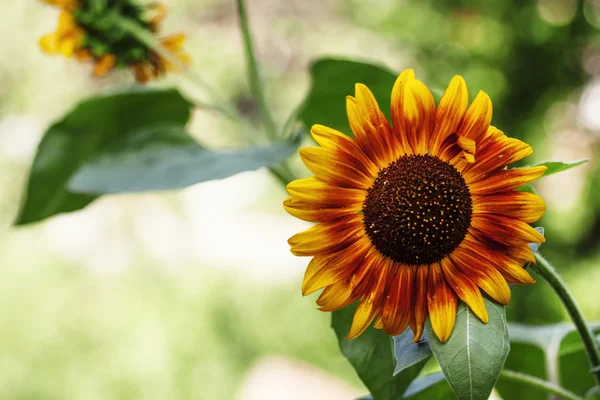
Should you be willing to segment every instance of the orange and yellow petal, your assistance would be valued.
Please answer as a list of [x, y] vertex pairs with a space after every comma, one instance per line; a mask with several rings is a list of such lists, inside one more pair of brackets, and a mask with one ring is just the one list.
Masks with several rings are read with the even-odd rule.
[[376, 267], [377, 271], [373, 273], [371, 284], [370, 288], [361, 300], [355, 312], [350, 330], [346, 338], [352, 339], [358, 336], [366, 330], [380, 310], [382, 301], [389, 279], [389, 264], [382, 262]]
[[347, 247], [365, 235], [361, 215], [354, 215], [352, 216], [347, 216], [331, 221], [318, 224], [305, 231], [294, 235], [288, 241], [293, 254], [299, 256], [310, 256], [337, 252]]
[[370, 242], [364, 238], [357, 241], [344, 250], [332, 254], [320, 255], [313, 257], [306, 270], [302, 286], [302, 292], [305, 296], [325, 287], [333, 284], [341, 280], [348, 278], [361, 263], [370, 246]]
[[299, 150], [300, 157], [308, 169], [318, 178], [332, 185], [349, 188], [367, 189], [371, 186], [374, 179], [362, 164], [361, 161], [344, 152], [316, 147], [307, 147]]
[[479, 237], [485, 237], [503, 245], [510, 246], [521, 245], [525, 243], [544, 243], [545, 239], [543, 235], [525, 222], [493, 214], [475, 214], [472, 216], [470, 232], [471, 230], [474, 236]]
[[424, 328], [425, 321], [427, 314], [427, 286], [429, 266], [417, 266], [415, 274], [415, 279], [414, 283], [415, 287], [413, 305], [414, 305], [413, 316], [410, 325], [414, 334], [413, 342], [417, 342], [420, 341]]
[[283, 205], [285, 210], [290, 214], [300, 219], [311, 222], [326, 222], [343, 216], [355, 214], [361, 210], [362, 206], [360, 203], [337, 207], [330, 207], [318, 205], [300, 200], [292, 196], [285, 200]]
[[499, 215], [513, 219], [518, 219], [527, 223], [531, 223], [540, 219], [543, 215], [545, 211], [545, 202], [541, 197], [535, 194], [527, 192], [515, 192], [517, 191], [480, 196], [473, 196], [473, 214], [494, 214]]
[[444, 93], [436, 110], [436, 118], [435, 129], [431, 137], [429, 144], [429, 152], [433, 155], [437, 155], [443, 151], [442, 145], [449, 136], [456, 132], [460, 124], [467, 109], [468, 103], [468, 96], [467, 85], [463, 78], [459, 76], [455, 76], [451, 81]]
[[357, 212], [360, 210], [365, 199], [367, 191], [360, 189], [344, 188], [334, 186], [314, 177], [310, 177], [293, 181], [288, 184], [286, 188], [289, 194], [301, 201], [319, 206], [339, 207], [352, 206], [356, 207]]
[[430, 265], [427, 287], [427, 302], [431, 325], [433, 330], [440, 342], [445, 343], [450, 336], [453, 330], [455, 322], [457, 310], [457, 298], [455, 294], [445, 281], [441, 267], [438, 263]]
[[534, 181], [542, 176], [547, 169], [547, 166], [538, 166], [534, 167], [517, 168], [499, 171], [484, 179], [469, 184], [470, 190], [472, 195], [481, 195], [490, 194], [515, 190]]
[[382, 322], [384, 331], [391, 335], [397, 335], [403, 332], [408, 326], [412, 319], [413, 311], [413, 304], [412, 300], [415, 287], [414, 283], [415, 279], [416, 271], [415, 267], [404, 265], [396, 265], [393, 273], [390, 273], [390, 284], [382, 311]]
[[115, 65], [117, 59], [115, 55], [109, 54], [110, 55], [105, 55], [96, 60], [93, 70], [94, 76], [99, 77], [105, 76]]
[[467, 276], [457, 269], [449, 258], [445, 258], [441, 260], [440, 264], [445, 280], [461, 300], [466, 303], [476, 316], [484, 323], [488, 323], [488, 315], [483, 298], [477, 285]]

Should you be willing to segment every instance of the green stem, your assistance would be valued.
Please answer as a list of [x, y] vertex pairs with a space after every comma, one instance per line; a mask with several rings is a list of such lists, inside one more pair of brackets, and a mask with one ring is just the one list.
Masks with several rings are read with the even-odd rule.
[[517, 382], [539, 389], [567, 400], [584, 400], [583, 398], [557, 385], [529, 375], [509, 370], [502, 370], [500, 377], [506, 380]]
[[275, 123], [271, 115], [267, 105], [259, 73], [258, 64], [254, 53], [254, 49], [251, 36], [245, 4], [243, 0], [237, 0], [238, 12], [242, 34], [249, 78], [250, 87], [258, 107], [266, 134], [271, 141], [278, 140], [277, 131]]
[[552, 265], [541, 254], [537, 253], [536, 256], [537, 262], [532, 268], [547, 281], [559, 297], [576, 327], [580, 335], [588, 356], [591, 366], [591, 372], [595, 377], [598, 385], [600, 388], [600, 351], [590, 328], [586, 323], [581, 310], [578, 306], [573, 296], [560, 276]]
[[168, 49], [161, 44], [153, 34], [135, 21], [121, 16], [117, 16], [117, 22], [120, 27], [134, 36], [141, 42], [156, 53], [162, 58], [166, 60], [182, 72], [182, 76], [194, 84], [210, 96], [215, 104], [211, 104], [209, 108], [219, 112], [228, 118], [234, 120], [240, 120], [239, 114], [234, 106], [222, 98], [203, 78], [189, 70], [183, 62]]

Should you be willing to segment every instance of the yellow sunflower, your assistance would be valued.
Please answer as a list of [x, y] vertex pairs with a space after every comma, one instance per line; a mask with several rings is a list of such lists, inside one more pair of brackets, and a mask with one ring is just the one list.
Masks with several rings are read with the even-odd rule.
[[543, 243], [545, 238], [529, 225], [544, 215], [545, 203], [538, 195], [516, 190], [542, 176], [545, 166], [509, 169], [505, 167], [533, 153], [531, 147], [491, 126], [492, 102], [481, 90], [469, 107], [466, 82], [457, 75], [450, 82], [437, 107], [430, 91], [409, 69], [398, 77], [391, 94], [391, 125], [381, 111], [374, 96], [365, 85], [357, 84], [355, 96], [346, 98], [347, 113], [354, 139], [328, 127], [316, 125], [311, 128], [312, 137], [321, 146], [300, 149], [300, 155], [307, 168], [316, 176], [291, 182], [287, 187], [290, 196], [283, 205], [292, 216], [319, 224], [289, 238], [292, 254], [312, 257], [304, 277], [302, 292], [307, 295], [324, 288], [317, 302], [322, 311], [334, 311], [360, 300], [347, 339], [357, 338], [375, 319], [374, 326], [396, 336], [410, 326], [417, 342], [422, 336], [425, 319], [429, 315], [433, 330], [442, 343], [449, 338], [455, 323], [457, 298], [465, 302], [480, 320], [487, 324], [488, 316], [481, 290], [499, 303], [506, 305], [512, 296], [508, 283], [528, 284], [535, 281], [523, 267], [526, 261], [535, 262], [527, 243]]

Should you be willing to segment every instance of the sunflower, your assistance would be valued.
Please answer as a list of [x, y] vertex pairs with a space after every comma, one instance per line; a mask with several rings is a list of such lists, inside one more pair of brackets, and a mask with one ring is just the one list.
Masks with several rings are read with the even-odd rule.
[[543, 166], [507, 169], [509, 165], [533, 153], [531, 147], [491, 126], [492, 102], [481, 90], [469, 107], [467, 87], [463, 77], [454, 76], [437, 106], [430, 90], [407, 69], [397, 79], [391, 93], [391, 125], [381, 111], [374, 96], [365, 85], [356, 84], [354, 97], [346, 97], [347, 116], [354, 138], [322, 125], [313, 126], [310, 133], [320, 147], [301, 148], [299, 152], [304, 163], [315, 176], [291, 182], [286, 188], [291, 195], [283, 205], [292, 216], [318, 224], [289, 238], [292, 254], [312, 257], [303, 279], [302, 292], [307, 295], [324, 288], [317, 301], [321, 311], [334, 311], [359, 301], [347, 339], [358, 337], [371, 323], [391, 335], [398, 335], [410, 326], [416, 342], [421, 339], [427, 315], [438, 339], [445, 343], [454, 328], [458, 299], [462, 300], [484, 324], [489, 320], [482, 292], [504, 306], [510, 301], [509, 283], [529, 284], [535, 281], [523, 267], [526, 262], [535, 262], [528, 243], [543, 243], [545, 238], [529, 225], [544, 215], [545, 203], [539, 196], [518, 189], [540, 177], [547, 168]]
[[[79, 62], [93, 62], [93, 74], [99, 77], [105, 75], [115, 68], [130, 67], [139, 83], [145, 83], [152, 78], [160, 77], [168, 70], [176, 69], [166, 60], [120, 26], [115, 15], [132, 21], [152, 34], [156, 34], [166, 14], [166, 7], [160, 3], [152, 3], [142, 7], [129, 0], [109, 0], [101, 5], [89, 0], [41, 0], [44, 2], [61, 8], [57, 27], [55, 31], [42, 37], [39, 42], [41, 49], [49, 54], [61, 54], [68, 58], [75, 57]], [[189, 64], [189, 56], [183, 52], [182, 48], [186, 35], [178, 34], [160, 40], [161, 44], [185, 65]]]

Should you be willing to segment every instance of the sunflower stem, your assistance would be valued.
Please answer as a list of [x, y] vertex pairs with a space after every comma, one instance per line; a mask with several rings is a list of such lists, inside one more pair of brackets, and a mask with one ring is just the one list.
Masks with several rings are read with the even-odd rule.
[[260, 77], [258, 64], [255, 56], [245, 3], [244, 0], [237, 0], [237, 6], [246, 59], [247, 69], [251, 90], [258, 107], [267, 137], [274, 142], [278, 138], [276, 125], [267, 105]]
[[522, 373], [505, 369], [501, 373], [501, 378], [515, 382], [518, 382], [544, 391], [550, 394], [556, 395], [565, 400], [584, 400], [583, 398], [553, 383]]
[[562, 302], [576, 327], [580, 335], [588, 356], [591, 366], [590, 372], [595, 376], [597, 382], [597, 386], [600, 387], [600, 350], [591, 330], [586, 323], [581, 310], [577, 304], [575, 299], [558, 273], [555, 269], [540, 253], [536, 253], [536, 257], [537, 263], [532, 267], [538, 274], [543, 277], [556, 293]]
[[159, 56], [175, 66], [178, 71], [182, 72], [182, 76], [199, 88], [202, 91], [210, 96], [215, 104], [202, 104], [202, 108], [208, 108], [217, 111], [229, 119], [237, 121], [241, 118], [234, 105], [221, 98], [217, 91], [210, 86], [202, 77], [190, 71], [186, 64], [184, 63], [168, 49], [160, 43], [154, 35], [138, 23], [130, 19], [120, 16], [115, 16], [117, 24], [124, 30], [130, 33], [146, 46], [156, 52]]

